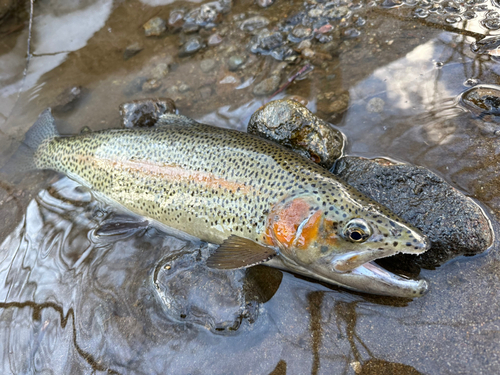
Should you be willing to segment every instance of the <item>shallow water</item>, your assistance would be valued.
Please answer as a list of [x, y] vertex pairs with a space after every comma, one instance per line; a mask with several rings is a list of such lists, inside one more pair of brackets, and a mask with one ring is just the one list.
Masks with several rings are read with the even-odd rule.
[[[426, 296], [410, 301], [352, 293], [264, 267], [230, 273], [208, 271], [203, 264], [210, 246], [164, 234], [135, 219], [115, 213], [66, 178], [48, 171], [28, 174], [20, 182], [0, 181], [0, 210], [5, 222], [0, 228], [0, 344], [2, 373], [52, 373], [305, 374], [489, 374], [500, 373], [500, 262], [497, 239], [488, 253], [455, 259], [435, 270], [421, 270], [432, 287]], [[41, 111], [52, 105], [60, 132], [72, 135], [87, 126], [94, 130], [120, 126], [118, 107], [122, 102], [148, 97], [172, 97], [180, 113], [217, 126], [245, 130], [250, 115], [271, 96], [254, 94], [254, 87], [266, 77], [279, 76], [281, 85], [306, 62], [304, 52], [298, 61], [278, 61], [271, 55], [255, 55], [246, 49], [253, 35], [240, 29], [240, 22], [257, 15], [269, 18], [268, 30], [276, 30], [279, 22], [301, 11], [318, 9], [318, 4], [278, 1], [264, 9], [249, 1], [234, 2], [229, 12], [218, 17], [214, 25], [191, 34], [175, 31], [156, 37], [145, 37], [142, 25], [154, 16], [168, 19], [172, 10], [198, 8], [199, 3], [163, 1], [51, 1], [35, 3], [29, 65], [26, 61], [29, 12], [21, 7], [0, 23], [0, 113], [2, 165]], [[479, 50], [475, 46], [483, 36], [496, 37], [497, 2], [337, 2], [333, 8], [342, 15], [330, 21], [332, 44], [313, 42], [317, 53], [309, 60], [314, 69], [273, 98], [297, 95], [320, 117], [333, 122], [348, 138], [347, 155], [385, 156], [427, 167], [482, 205], [492, 218], [494, 229], [500, 212], [499, 175], [500, 150], [498, 114], [459, 99], [462, 93], [479, 84], [500, 85], [500, 69], [494, 44]], [[223, 41], [186, 57], [178, 57], [179, 42], [196, 34], [204, 40], [219, 32]], [[228, 59], [239, 54], [246, 60], [238, 70], [228, 70]], [[143, 50], [125, 60], [124, 49], [137, 42]]]

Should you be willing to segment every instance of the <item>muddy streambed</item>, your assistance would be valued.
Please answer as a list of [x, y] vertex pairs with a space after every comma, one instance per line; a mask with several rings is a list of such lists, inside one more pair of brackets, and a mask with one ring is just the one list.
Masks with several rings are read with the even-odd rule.
[[[118, 1], [53, 1], [35, 3], [30, 36], [30, 4], [7, 0], [0, 10], [0, 139], [2, 164], [8, 159], [40, 112], [50, 105], [62, 134], [122, 126], [118, 105], [131, 100], [152, 97], [172, 98], [180, 114], [217, 126], [245, 130], [251, 114], [270, 99], [294, 98], [347, 135], [346, 154], [367, 157], [386, 157], [424, 166], [479, 203], [490, 217], [494, 230], [500, 210], [500, 67], [499, 62], [500, 8], [496, 2], [480, 1], [264, 1], [174, 2], [167, 0]], [[151, 228], [141, 221], [115, 213], [70, 180], [51, 172], [31, 172], [17, 181], [0, 181], [0, 339], [1, 373], [14, 373], [339, 374], [500, 374], [500, 262], [497, 239], [488, 252], [472, 257], [457, 257], [433, 269], [421, 269], [419, 275], [430, 282], [430, 293], [419, 299], [405, 300], [354, 293], [265, 267], [229, 273], [206, 270], [201, 261], [212, 246], [179, 239]], [[278, 89], [307, 66], [285, 90]]]

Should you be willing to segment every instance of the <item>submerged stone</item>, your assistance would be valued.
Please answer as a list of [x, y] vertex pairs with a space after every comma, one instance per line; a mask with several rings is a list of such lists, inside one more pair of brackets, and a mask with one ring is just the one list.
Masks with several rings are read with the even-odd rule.
[[127, 60], [141, 52], [143, 48], [138, 42], [136, 42], [126, 47], [123, 53], [123, 59], [126, 60]]
[[480, 207], [472, 200], [454, 188], [441, 178], [425, 168], [403, 163], [397, 163], [384, 159], [367, 159], [359, 157], [346, 156], [338, 160], [332, 171], [349, 184], [376, 201], [384, 205], [399, 216], [422, 231], [431, 241], [431, 249], [419, 256], [400, 255], [382, 260], [384, 264], [403, 266], [415, 263], [424, 268], [434, 268], [459, 255], [473, 255], [483, 252], [492, 244], [493, 236], [490, 222]]
[[53, 112], [66, 112], [72, 110], [77, 103], [83, 95], [84, 89], [80, 86], [73, 86], [64, 90], [59, 94], [51, 105]]
[[166, 30], [166, 23], [162, 18], [158, 17], [154, 17], [144, 24], [143, 27], [145, 31], [145, 35], [148, 36], [159, 36], [163, 34]]
[[191, 55], [195, 53], [204, 47], [204, 43], [203, 42], [199, 36], [195, 36], [190, 38], [189, 38], [179, 51], [179, 57], [185, 57]]
[[145, 99], [137, 100], [126, 103], [120, 105], [120, 114], [122, 117], [122, 125], [127, 128], [138, 127], [149, 127], [154, 126], [157, 121], [159, 120], [160, 116], [166, 113], [176, 113], [176, 108], [173, 100], [168, 98], [156, 98], [154, 99]]
[[336, 160], [342, 155], [344, 144], [344, 138], [342, 133], [310, 112], [305, 106], [293, 100], [285, 99], [270, 102], [254, 113], [250, 119], [247, 130], [248, 132], [276, 142], [293, 150], [307, 158], [312, 160], [327, 168], [331, 168]]
[[474, 115], [480, 118], [488, 115], [495, 116], [500, 116], [500, 86], [494, 85], [477, 85], [462, 93], [459, 98], [459, 104]]

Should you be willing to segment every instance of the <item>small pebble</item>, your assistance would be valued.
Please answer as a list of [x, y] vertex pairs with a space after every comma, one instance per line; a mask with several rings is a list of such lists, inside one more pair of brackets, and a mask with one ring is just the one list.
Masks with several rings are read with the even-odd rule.
[[275, 75], [265, 79], [253, 87], [253, 94], [257, 96], [269, 95], [275, 92], [278, 88], [281, 80], [279, 76]]
[[154, 79], [150, 79], [143, 83], [142, 87], [142, 91], [147, 92], [152, 92], [157, 90], [161, 87], [162, 83], [160, 80]]
[[126, 60], [127, 60], [141, 52], [143, 48], [138, 42], [136, 42], [126, 47], [123, 53], [123, 59]]
[[273, 3], [274, 5], [275, 0], [257, 0], [257, 3], [259, 7], [265, 8], [271, 6]]
[[205, 73], [207, 73], [211, 71], [215, 68], [216, 64], [216, 60], [214, 59], [204, 59], [206, 60], [202, 60], [200, 64], [200, 69]]
[[184, 93], [190, 90], [191, 89], [190, 86], [184, 83], [183, 83], [179, 85], [179, 91], [180, 93]]
[[120, 107], [120, 114], [122, 118], [122, 126], [126, 128], [139, 127], [149, 127], [154, 126], [162, 114], [169, 113], [175, 114], [176, 110], [175, 102], [169, 98], [156, 98], [154, 99], [143, 99], [121, 104]]
[[228, 67], [230, 71], [235, 71], [246, 62], [246, 56], [241, 54], [237, 54], [232, 56], [231, 56], [228, 61]]
[[167, 75], [169, 71], [168, 64], [164, 63], [159, 63], [151, 72], [151, 78], [159, 80], [163, 78]]
[[257, 29], [260, 29], [268, 25], [271, 22], [266, 17], [260, 16], [256, 16], [248, 19], [242, 22], [240, 28], [242, 31], [251, 32]]
[[143, 27], [145, 31], [145, 35], [149, 37], [150, 36], [159, 36], [163, 34], [166, 30], [166, 24], [164, 20], [162, 18], [158, 17], [154, 17], [144, 24]]
[[207, 42], [209, 46], [214, 46], [219, 44], [222, 42], [222, 38], [218, 33], [214, 33], [216, 34], [213, 34], [209, 37]]
[[176, 30], [182, 27], [184, 23], [184, 21], [185, 11], [181, 9], [171, 10], [168, 21], [168, 25], [172, 30]]
[[195, 53], [204, 47], [203, 43], [200, 37], [199, 36], [195, 36], [190, 38], [185, 42], [185, 44], [180, 48], [179, 53], [179, 57], [183, 57], [191, 55]]

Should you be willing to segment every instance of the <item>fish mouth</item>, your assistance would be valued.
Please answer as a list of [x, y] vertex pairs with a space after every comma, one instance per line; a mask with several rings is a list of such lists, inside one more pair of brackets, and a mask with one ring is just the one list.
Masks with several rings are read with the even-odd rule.
[[354, 277], [365, 278], [375, 283], [372, 285], [363, 285], [363, 290], [360, 291], [377, 294], [390, 296], [411, 298], [423, 296], [427, 293], [429, 287], [427, 281], [423, 279], [418, 280], [395, 274], [389, 271], [373, 262], [368, 262], [356, 268], [350, 272]]
[[351, 290], [365, 293], [395, 297], [408, 298], [414, 298], [424, 296], [428, 290], [428, 282], [423, 279], [416, 280], [395, 274], [385, 269], [371, 261], [363, 264], [351, 270], [341, 273], [335, 271], [328, 267], [317, 265], [302, 266], [281, 257], [276, 257], [263, 264], [277, 268], [290, 271], [296, 273], [328, 283], [338, 285]]

